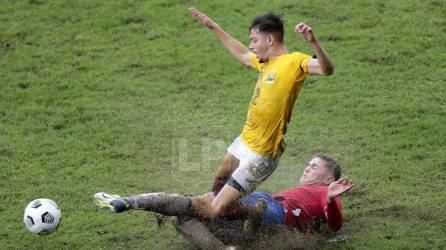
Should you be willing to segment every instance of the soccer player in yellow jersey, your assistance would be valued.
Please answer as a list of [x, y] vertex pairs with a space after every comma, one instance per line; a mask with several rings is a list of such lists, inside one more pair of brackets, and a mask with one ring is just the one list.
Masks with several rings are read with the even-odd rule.
[[233, 57], [243, 64], [259, 71], [259, 75], [249, 107], [247, 119], [241, 134], [229, 147], [216, 173], [213, 189], [216, 196], [208, 202], [203, 202], [190, 206], [199, 213], [204, 214], [210, 217], [222, 216], [235, 209], [235, 203], [241, 196], [251, 192], [274, 171], [285, 148], [284, 136], [292, 113], [293, 106], [303, 82], [308, 74], [313, 75], [333, 75], [334, 67], [328, 55], [316, 37], [311, 27], [303, 23], [296, 24], [295, 31], [313, 48], [316, 58], [299, 52], [289, 53], [285, 47], [283, 22], [279, 16], [273, 13], [269, 13], [255, 18], [249, 28], [250, 44], [248, 48], [223, 30], [218, 24], [201, 12], [192, 7], [188, 9], [191, 15], [215, 33]]
[[[192, 7], [188, 11], [198, 20], [215, 33], [233, 57], [243, 64], [259, 71], [257, 82], [250, 103], [246, 121], [242, 132], [229, 147], [216, 173], [212, 193], [196, 199], [177, 194], [154, 193], [144, 197], [146, 201], [156, 201], [163, 204], [162, 208], [165, 214], [182, 214], [202, 218], [228, 217], [229, 218], [248, 219], [246, 225], [256, 221], [263, 216], [267, 203], [259, 203], [254, 206], [238, 202], [242, 196], [252, 192], [262, 182], [271, 175], [278, 165], [279, 159], [285, 148], [284, 136], [292, 113], [293, 106], [303, 82], [308, 74], [313, 75], [332, 75], [334, 67], [328, 55], [317, 39], [311, 27], [303, 23], [296, 24], [295, 31], [313, 48], [316, 58], [299, 52], [288, 53], [283, 42], [284, 36], [283, 22], [277, 14], [270, 13], [254, 18], [249, 28], [250, 45], [247, 47], [224, 31], [219, 25], [202, 13]], [[124, 204], [118, 205], [106, 202], [114, 197], [107, 197], [102, 193], [97, 193], [95, 200], [105, 200], [105, 205], [116, 211], [123, 211], [129, 208]]]

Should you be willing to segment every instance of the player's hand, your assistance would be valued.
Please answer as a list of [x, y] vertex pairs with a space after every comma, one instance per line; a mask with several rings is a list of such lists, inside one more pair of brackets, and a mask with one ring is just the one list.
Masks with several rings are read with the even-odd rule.
[[193, 7], [191, 7], [187, 9], [190, 11], [191, 15], [195, 17], [198, 20], [203, 23], [206, 27], [210, 29], [213, 29], [219, 26], [211, 19], [205, 15], [204, 14]]
[[316, 39], [316, 37], [313, 32], [311, 27], [310, 26], [306, 24], [301, 22], [295, 26], [295, 32], [299, 34], [305, 41], [310, 42], [310, 43], [315, 41]]
[[331, 200], [345, 193], [350, 190], [353, 186], [354, 185], [352, 181], [346, 178], [342, 178], [332, 183], [328, 186], [328, 190], [327, 195], [329, 200]]

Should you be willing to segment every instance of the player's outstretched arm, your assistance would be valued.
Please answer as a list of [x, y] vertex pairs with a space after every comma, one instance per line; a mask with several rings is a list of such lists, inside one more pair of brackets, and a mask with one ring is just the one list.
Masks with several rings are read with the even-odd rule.
[[335, 231], [339, 230], [342, 226], [344, 222], [342, 210], [340, 203], [335, 201], [335, 198], [342, 195], [348, 191], [353, 187], [353, 183], [350, 179], [342, 178], [332, 183], [328, 186], [328, 190], [327, 195], [328, 203], [326, 209], [326, 217], [327, 223], [330, 228]]
[[295, 26], [295, 32], [297, 33], [306, 41], [311, 45], [317, 56], [317, 59], [310, 59], [307, 65], [309, 74], [314, 75], [330, 75], [334, 73], [334, 66], [329, 56], [318, 40], [311, 27], [304, 23], [300, 23]]
[[196, 18], [198, 21], [202, 22], [205, 26], [213, 31], [222, 42], [226, 48], [227, 48], [231, 55], [243, 64], [251, 67], [251, 58], [252, 54], [245, 45], [244, 45], [239, 41], [234, 38], [226, 32], [215, 22], [204, 14], [193, 7], [190, 7], [189, 10], [192, 16]]

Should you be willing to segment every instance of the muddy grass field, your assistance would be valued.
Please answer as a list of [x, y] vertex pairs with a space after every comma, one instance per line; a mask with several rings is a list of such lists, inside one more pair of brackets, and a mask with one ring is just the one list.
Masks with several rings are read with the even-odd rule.
[[[252, 17], [270, 11], [282, 13], [285, 24], [287, 50], [312, 54], [311, 48], [292, 32], [294, 25], [302, 21], [310, 24], [335, 63], [335, 75], [328, 77], [308, 77], [296, 103], [286, 137], [287, 147], [277, 171], [257, 190], [275, 193], [295, 185], [307, 161], [318, 152], [329, 153], [342, 163], [345, 175], [353, 179], [357, 185], [343, 199], [346, 224], [337, 234], [321, 234], [316, 237], [294, 234], [285, 240], [262, 241], [262, 248], [365, 249], [441, 249], [445, 247], [446, 218], [444, 214], [446, 175], [446, 45], [445, 0], [338, 1], [313, 0], [291, 1], [208, 1], [138, 0], [102, 1], [2, 0], [0, 12], [0, 249], [192, 249], [196, 248], [179, 235], [169, 223], [159, 229], [152, 213], [142, 212], [113, 214], [97, 209], [92, 200], [93, 194], [100, 191], [125, 195], [158, 191], [199, 195], [209, 191], [213, 174], [227, 147], [240, 134], [257, 77], [256, 72], [235, 62], [214, 35], [190, 17], [186, 8], [193, 5], [207, 14], [241, 42], [249, 44], [248, 29]], [[62, 224], [55, 233], [45, 237], [36, 236], [27, 231], [22, 221], [24, 208], [30, 201], [40, 197], [51, 198], [60, 205], [63, 216]]]

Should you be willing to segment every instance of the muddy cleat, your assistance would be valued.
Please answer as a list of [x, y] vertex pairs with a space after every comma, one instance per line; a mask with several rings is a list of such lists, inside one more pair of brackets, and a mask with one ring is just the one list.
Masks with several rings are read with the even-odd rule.
[[119, 213], [125, 211], [129, 209], [129, 207], [123, 199], [118, 195], [110, 195], [106, 193], [100, 192], [96, 193], [93, 197], [93, 199], [97, 206], [101, 208], [109, 208], [114, 212]]
[[254, 218], [245, 220], [243, 229], [244, 233], [249, 234], [255, 233], [258, 229], [262, 222], [267, 208], [267, 202], [264, 198], [260, 198], [256, 201], [255, 205], [258, 209], [259, 214]]

